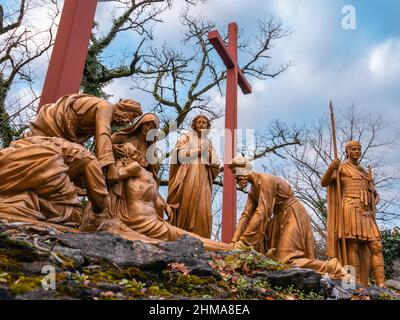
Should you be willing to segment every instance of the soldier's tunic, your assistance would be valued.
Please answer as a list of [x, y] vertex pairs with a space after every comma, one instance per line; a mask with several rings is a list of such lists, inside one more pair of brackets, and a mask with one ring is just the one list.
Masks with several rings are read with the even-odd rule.
[[381, 236], [376, 222], [373, 203], [376, 193], [373, 187], [367, 172], [361, 167], [349, 163], [345, 163], [340, 166], [340, 178], [342, 189], [342, 203], [344, 223], [344, 228], [338, 219], [338, 234], [339, 238], [344, 237], [348, 239], [355, 239], [365, 241], [372, 241], [381, 240]]

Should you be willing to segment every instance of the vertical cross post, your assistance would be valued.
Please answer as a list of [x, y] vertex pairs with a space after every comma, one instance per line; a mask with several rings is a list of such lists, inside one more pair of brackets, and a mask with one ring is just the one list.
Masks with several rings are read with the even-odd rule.
[[228, 27], [228, 46], [226, 46], [217, 30], [209, 32], [208, 37], [209, 41], [213, 45], [223, 61], [227, 69], [226, 103], [225, 122], [224, 164], [223, 199], [222, 222], [222, 241], [228, 243], [231, 241], [236, 227], [236, 186], [234, 177], [227, 165], [236, 155], [237, 142], [236, 141], [237, 117], [237, 98], [238, 92], [237, 85], [239, 85], [244, 94], [250, 94], [252, 90], [242, 71], [238, 65], [238, 57], [237, 53], [238, 41], [238, 27], [236, 23], [231, 23]]
[[66, 94], [78, 93], [83, 73], [87, 52], [90, 37], [97, 5], [97, 0], [65, 0], [55, 42], [47, 72], [40, 102], [39, 106], [49, 103], [55, 102], [57, 99]]

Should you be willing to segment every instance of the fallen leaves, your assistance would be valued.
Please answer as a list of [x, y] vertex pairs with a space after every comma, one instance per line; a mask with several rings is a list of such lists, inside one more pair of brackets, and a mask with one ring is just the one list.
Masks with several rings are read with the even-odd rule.
[[176, 262], [168, 264], [167, 268], [171, 271], [174, 272], [180, 272], [185, 275], [187, 275], [189, 274], [191, 270], [184, 264], [182, 263], [177, 263]]

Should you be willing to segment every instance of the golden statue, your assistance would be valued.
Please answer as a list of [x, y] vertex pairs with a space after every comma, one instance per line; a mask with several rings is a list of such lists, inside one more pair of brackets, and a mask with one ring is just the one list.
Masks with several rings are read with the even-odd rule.
[[61, 97], [56, 103], [42, 106], [35, 120], [30, 125], [30, 132], [27, 133], [28, 136], [36, 136], [59, 137], [75, 143], [82, 144], [94, 136], [96, 145], [96, 156], [102, 168], [107, 168], [107, 182], [111, 185], [118, 182], [118, 177], [112, 150], [111, 135], [111, 126], [114, 125], [122, 126], [128, 123], [142, 113], [142, 111], [139, 103], [133, 100], [128, 99], [119, 101], [117, 104], [113, 105], [106, 101], [91, 95], [83, 94], [74, 94]]
[[[361, 156], [361, 144], [357, 141], [350, 141], [345, 146], [347, 160], [342, 163], [337, 158], [333, 161], [322, 178], [321, 185], [328, 188], [328, 221], [327, 256], [336, 257], [341, 261], [345, 261], [355, 268], [357, 281], [366, 286], [368, 285], [368, 276], [371, 265], [377, 286], [383, 287], [385, 282], [384, 273], [384, 263], [382, 250], [381, 237], [376, 221], [375, 207], [379, 200], [379, 196], [373, 183], [371, 170], [367, 171], [358, 164]], [[341, 189], [341, 195], [338, 195], [338, 188]]]
[[[109, 214], [102, 222], [98, 216], [90, 215], [84, 219], [82, 230], [96, 229], [108, 219], [118, 220], [135, 232], [152, 240], [167, 241], [173, 241], [185, 235], [190, 235], [202, 241], [208, 250], [227, 250], [231, 248], [229, 245], [219, 242], [204, 238], [176, 227], [163, 219], [164, 211], [172, 219], [173, 211], [159, 193], [158, 179], [155, 168], [149, 161], [152, 162], [147, 149], [155, 143], [155, 139], [148, 139], [150, 130], [159, 129], [159, 119], [155, 114], [146, 113], [132, 125], [112, 135], [114, 151], [120, 182], [110, 188], [110, 205]], [[126, 237], [136, 238], [136, 234], [131, 234], [125, 229], [113, 228], [114, 232]], [[113, 227], [113, 222], [108, 225]]]
[[213, 182], [220, 171], [220, 164], [216, 153], [211, 142], [207, 137], [211, 124], [209, 119], [203, 115], [199, 115], [193, 119], [191, 127], [192, 131], [183, 135], [179, 138], [175, 148], [171, 154], [167, 202], [171, 206], [174, 216], [171, 223], [178, 227], [206, 238], [210, 238], [212, 229], [212, 188]]
[[82, 210], [78, 195], [77, 185], [81, 184], [83, 176], [88, 196], [98, 210], [102, 212], [108, 205], [108, 194], [100, 166], [95, 156], [81, 145], [55, 137], [48, 137], [34, 136], [12, 142], [9, 147], [0, 151], [0, 212], [14, 216], [67, 225], [80, 226]]
[[230, 169], [235, 176], [240, 189], [245, 189], [250, 182], [251, 186], [246, 204], [235, 232], [232, 241], [235, 248], [250, 246], [260, 252], [266, 254], [271, 248], [274, 253], [274, 258], [290, 265], [305, 268], [309, 268], [321, 273], [327, 273], [341, 277], [345, 276], [345, 271], [337, 259], [332, 259], [328, 261], [319, 261], [314, 258], [314, 242], [310, 219], [304, 207], [294, 195], [290, 185], [279, 177], [269, 174], [263, 174], [254, 172], [248, 159], [244, 157], [235, 157], [229, 165]]

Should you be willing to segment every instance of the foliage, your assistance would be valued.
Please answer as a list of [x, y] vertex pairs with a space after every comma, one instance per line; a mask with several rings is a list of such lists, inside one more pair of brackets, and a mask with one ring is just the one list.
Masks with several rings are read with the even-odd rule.
[[255, 251], [251, 251], [247, 252], [242, 252], [229, 255], [223, 260], [216, 263], [221, 268], [226, 268], [230, 269], [234, 271], [246, 273], [253, 272], [259, 270], [282, 270], [286, 268], [285, 264], [268, 258], [264, 255]]
[[293, 287], [294, 286], [288, 286], [290, 287], [284, 289], [278, 287], [274, 289], [279, 292], [278, 300], [324, 300], [324, 297], [312, 291], [308, 293], [306, 293], [300, 290]]
[[393, 276], [393, 263], [396, 259], [400, 260], [400, 227], [396, 227], [392, 229], [384, 230], [381, 232], [382, 236], [382, 241], [384, 258], [385, 266], [385, 274], [388, 279]]
[[[32, 110], [35, 103], [39, 98], [34, 89], [34, 85], [37, 77], [35, 65], [44, 54], [50, 49], [53, 44], [53, 37], [56, 26], [56, 21], [60, 12], [57, 0], [22, 0], [20, 1], [10, 2], [0, 7], [0, 12], [3, 13], [0, 23], [0, 146], [5, 147], [14, 139], [19, 137], [26, 127], [26, 119], [22, 115], [22, 111], [27, 111]], [[42, 18], [42, 23], [38, 25], [34, 25], [32, 17], [42, 8], [47, 8], [48, 15]], [[21, 84], [24, 91], [24, 96], [11, 97], [10, 93]]]

